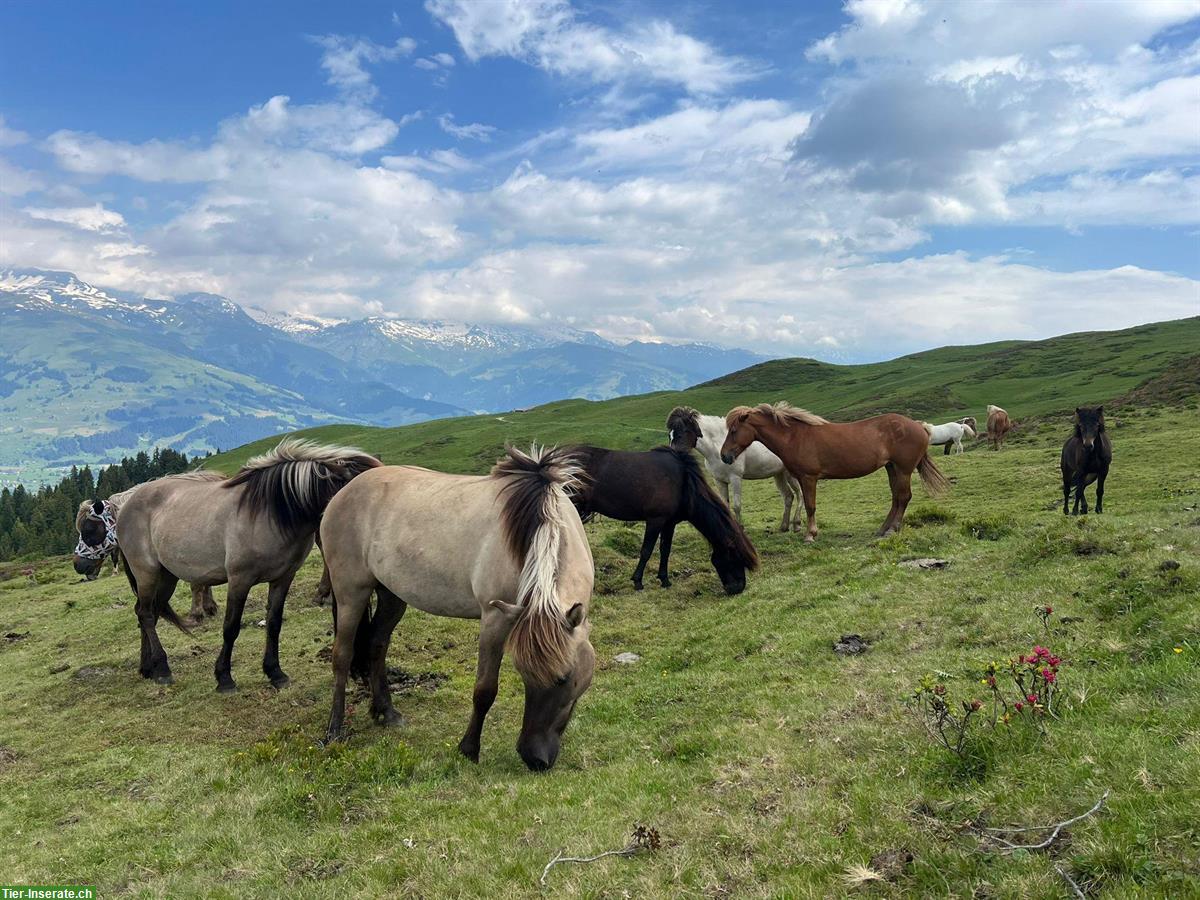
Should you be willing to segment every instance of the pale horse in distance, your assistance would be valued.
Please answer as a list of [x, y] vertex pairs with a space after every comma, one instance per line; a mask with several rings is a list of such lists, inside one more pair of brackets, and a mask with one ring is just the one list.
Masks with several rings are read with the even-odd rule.
[[740, 522], [742, 515], [742, 481], [773, 478], [784, 505], [780, 531], [787, 532], [790, 527], [797, 531], [801, 530], [800, 507], [797, 503], [794, 521], [791, 514], [794, 502], [800, 498], [800, 484], [786, 469], [779, 457], [758, 442], [754, 443], [731, 464], [724, 463], [720, 457], [720, 450], [726, 436], [727, 430], [724, 417], [702, 414], [689, 407], [676, 407], [670, 414], [667, 421], [670, 446], [677, 450], [697, 449], [703, 457], [707, 469], [719, 485], [721, 494]]
[[976, 434], [970, 425], [959, 422], [950, 422], [939, 425], [930, 425], [930, 446], [953, 445], [955, 453], [962, 454], [964, 450], [962, 443], [963, 437], [975, 438]]

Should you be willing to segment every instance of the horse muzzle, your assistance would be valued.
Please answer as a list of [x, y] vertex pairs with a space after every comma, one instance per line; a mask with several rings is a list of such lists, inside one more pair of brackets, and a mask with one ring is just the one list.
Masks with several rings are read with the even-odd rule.
[[727, 465], [732, 465], [734, 462], [736, 457], [733, 453], [726, 451], [722, 451], [720, 459]]
[[555, 736], [543, 736], [520, 741], [517, 751], [529, 770], [536, 772], [548, 771], [555, 764], [560, 748], [560, 742]]
[[75, 554], [73, 561], [73, 566], [76, 573], [83, 576], [89, 581], [96, 579], [102, 566], [102, 560], [93, 560]]

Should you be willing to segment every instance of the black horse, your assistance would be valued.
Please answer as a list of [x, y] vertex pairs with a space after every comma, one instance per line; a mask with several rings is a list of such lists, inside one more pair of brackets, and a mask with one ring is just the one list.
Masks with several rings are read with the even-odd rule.
[[632, 580], [636, 589], [641, 590], [643, 573], [656, 542], [661, 538], [659, 579], [663, 587], [669, 587], [668, 563], [675, 527], [681, 520], [691, 523], [708, 541], [712, 550], [710, 559], [728, 595], [741, 593], [746, 587], [746, 570], [757, 568], [758, 555], [739, 523], [733, 518], [728, 507], [707, 483], [693, 454], [664, 447], [642, 452], [624, 451], [585, 446], [574, 449], [587, 474], [584, 487], [572, 498], [585, 521], [594, 513], [625, 521], [646, 521], [646, 526], [639, 561]]
[[1064, 443], [1060, 461], [1063, 483], [1063, 512], [1068, 515], [1068, 502], [1073, 486], [1075, 491], [1073, 514], [1088, 514], [1088, 505], [1084, 492], [1086, 487], [1095, 481], [1096, 489], [1095, 513], [1102, 514], [1105, 482], [1112, 459], [1111, 441], [1106, 431], [1102, 406], [1096, 407], [1077, 407], [1074, 416], [1074, 434]]

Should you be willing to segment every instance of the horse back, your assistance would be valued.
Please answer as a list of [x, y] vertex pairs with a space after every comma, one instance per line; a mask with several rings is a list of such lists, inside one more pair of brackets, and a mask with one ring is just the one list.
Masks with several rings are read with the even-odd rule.
[[[597, 514], [624, 521], [638, 521], [661, 518], [673, 518], [679, 514], [682, 501], [686, 462], [681, 455], [667, 448], [645, 451], [624, 451], [581, 447], [588, 477], [586, 486], [573, 499], [582, 518]], [[687, 460], [694, 465], [696, 461], [688, 455]]]

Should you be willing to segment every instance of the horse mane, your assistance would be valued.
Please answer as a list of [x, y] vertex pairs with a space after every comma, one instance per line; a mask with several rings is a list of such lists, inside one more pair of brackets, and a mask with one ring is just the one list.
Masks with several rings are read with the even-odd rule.
[[759, 561], [757, 553], [741, 525], [732, 515], [727, 505], [713, 490], [704, 476], [696, 459], [692, 454], [674, 450], [669, 447], [660, 447], [655, 450], [673, 454], [680, 464], [684, 475], [684, 505], [688, 519], [714, 548], [720, 547], [734, 554], [748, 571], [756, 569]]
[[497, 461], [490, 476], [504, 481], [499, 493], [503, 501], [501, 521], [508, 550], [522, 566], [518, 586], [518, 604], [523, 608], [508, 637], [507, 646], [519, 670], [539, 686], [548, 686], [568, 671], [571, 661], [571, 627], [558, 603], [557, 582], [558, 560], [564, 526], [561, 501], [570, 499], [586, 479], [581, 456], [577, 448], [544, 448], [533, 445], [528, 454], [507, 445], [506, 456]]
[[740, 420], [754, 412], [758, 412], [772, 419], [776, 424], [783, 425], [793, 424], [820, 425], [830, 424], [828, 420], [809, 411], [781, 400], [774, 403], [761, 403], [755, 407], [739, 406], [734, 408], [727, 414], [726, 421], [727, 427], [731, 427], [735, 421]]
[[686, 423], [691, 423], [700, 431], [700, 414], [698, 410], [689, 406], [676, 406], [669, 414], [667, 420], [667, 427], [669, 431], [674, 429]]
[[[358, 448], [319, 444], [306, 439], [286, 438], [270, 451], [250, 459], [234, 476], [223, 480], [223, 488], [246, 486], [238, 505], [252, 516], [267, 514], [284, 535], [295, 535], [307, 525], [315, 524], [334, 495], [358, 474], [383, 463]], [[170, 477], [183, 479], [214, 480], [221, 479], [203, 471]]]
[[998, 406], [989, 404], [987, 407], [987, 412], [989, 417], [993, 416], [993, 415], [1002, 413], [1007, 415], [1006, 411], [1002, 408]]

